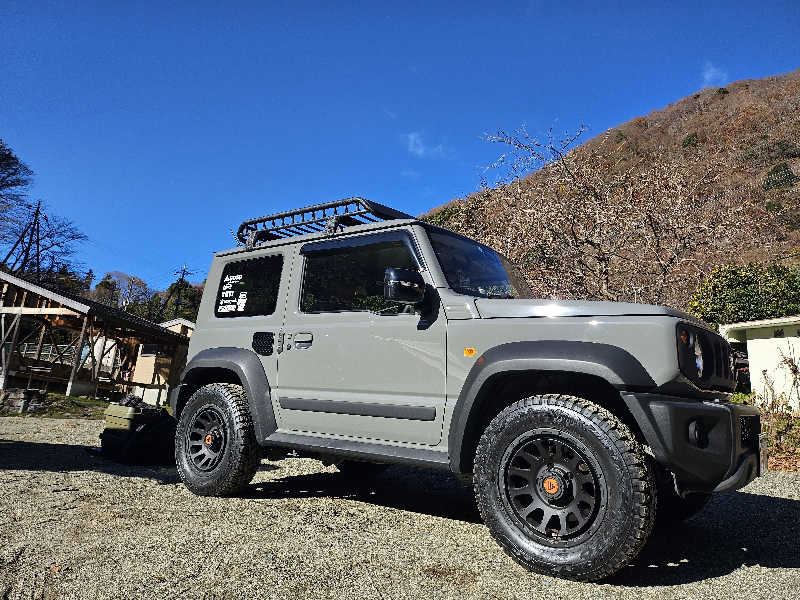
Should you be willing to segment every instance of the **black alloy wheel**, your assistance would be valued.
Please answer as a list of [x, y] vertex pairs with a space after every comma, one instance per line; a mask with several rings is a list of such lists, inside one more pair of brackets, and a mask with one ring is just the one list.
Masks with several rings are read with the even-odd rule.
[[503, 470], [506, 499], [512, 512], [523, 526], [547, 544], [558, 542], [563, 546], [591, 528], [601, 507], [601, 483], [587, 456], [579, 450], [575, 440], [569, 440], [562, 432], [527, 435], [514, 447], [509, 449]]
[[223, 416], [218, 408], [213, 405], [207, 405], [200, 408], [191, 419], [192, 426], [186, 439], [187, 453], [190, 457], [193, 464], [199, 471], [208, 472], [213, 470], [219, 463], [224, 453], [227, 437], [227, 430]]

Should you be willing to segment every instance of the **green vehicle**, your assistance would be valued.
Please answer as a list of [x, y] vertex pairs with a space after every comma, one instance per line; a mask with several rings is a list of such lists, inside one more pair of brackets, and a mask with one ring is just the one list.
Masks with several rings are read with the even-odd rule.
[[545, 300], [533, 297], [523, 277], [502, 255], [475, 241], [365, 199], [353, 198], [245, 221], [237, 232], [242, 245], [214, 255], [181, 383], [170, 395], [171, 410], [178, 420], [175, 448], [179, 475], [190, 490], [199, 495], [234, 495], [249, 484], [262, 457], [293, 453], [336, 464], [345, 477], [364, 478], [393, 463], [445, 469], [473, 485], [481, 515], [493, 536], [511, 557], [535, 572], [583, 581], [599, 580], [619, 570], [640, 552], [656, 522], [686, 518], [702, 509], [712, 493], [740, 488], [765, 471], [765, 446], [761, 443], [759, 413], [755, 408], [727, 402], [735, 384], [729, 345], [708, 326], [689, 315], [666, 307], [624, 303]]

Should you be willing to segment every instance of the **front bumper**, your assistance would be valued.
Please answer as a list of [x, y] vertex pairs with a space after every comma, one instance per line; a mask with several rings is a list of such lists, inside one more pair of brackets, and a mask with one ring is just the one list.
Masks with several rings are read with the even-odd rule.
[[623, 397], [638, 423], [657, 461], [674, 474], [678, 491], [682, 493], [731, 491], [743, 487], [766, 470], [766, 449], [761, 432], [759, 410], [752, 406], [722, 402], [703, 402], [658, 394], [636, 393], [623, 393]]

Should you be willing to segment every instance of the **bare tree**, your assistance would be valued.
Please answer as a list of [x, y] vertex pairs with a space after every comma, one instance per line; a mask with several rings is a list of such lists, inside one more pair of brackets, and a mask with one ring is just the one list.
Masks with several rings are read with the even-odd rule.
[[[720, 194], [714, 184], [722, 169], [704, 167], [716, 161], [710, 159], [698, 165], [691, 156], [681, 160], [662, 160], [651, 154], [630, 162], [631, 151], [621, 144], [616, 152], [584, 146], [570, 150], [586, 131], [584, 127], [557, 140], [550, 131], [542, 140], [530, 135], [523, 127], [510, 134], [502, 131], [485, 139], [505, 146], [505, 151], [487, 171], [498, 176], [494, 182], [484, 181], [485, 189], [457, 206], [460, 215], [448, 215], [449, 223], [506, 253], [525, 270], [535, 290], [544, 297], [582, 298], [665, 303], [682, 306], [703, 276], [739, 245], [768, 243], [775, 219], [748, 196], [747, 189]], [[541, 171], [538, 177], [525, 177], [535, 170]]]
[[70, 264], [78, 243], [85, 241], [87, 237], [69, 220], [49, 212], [47, 206], [40, 202], [34, 204], [20, 203], [6, 221], [6, 234], [0, 245], [3, 251], [0, 265], [11, 272], [34, 275], [39, 280], [43, 274], [57, 272], [62, 266]]

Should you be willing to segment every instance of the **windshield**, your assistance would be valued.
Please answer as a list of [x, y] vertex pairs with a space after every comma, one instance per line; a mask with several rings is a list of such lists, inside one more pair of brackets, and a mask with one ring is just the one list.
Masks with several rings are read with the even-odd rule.
[[504, 257], [488, 247], [468, 239], [440, 230], [427, 228], [430, 240], [450, 288], [457, 293], [486, 298], [499, 298], [512, 299], [533, 297], [526, 281], [517, 268]]

